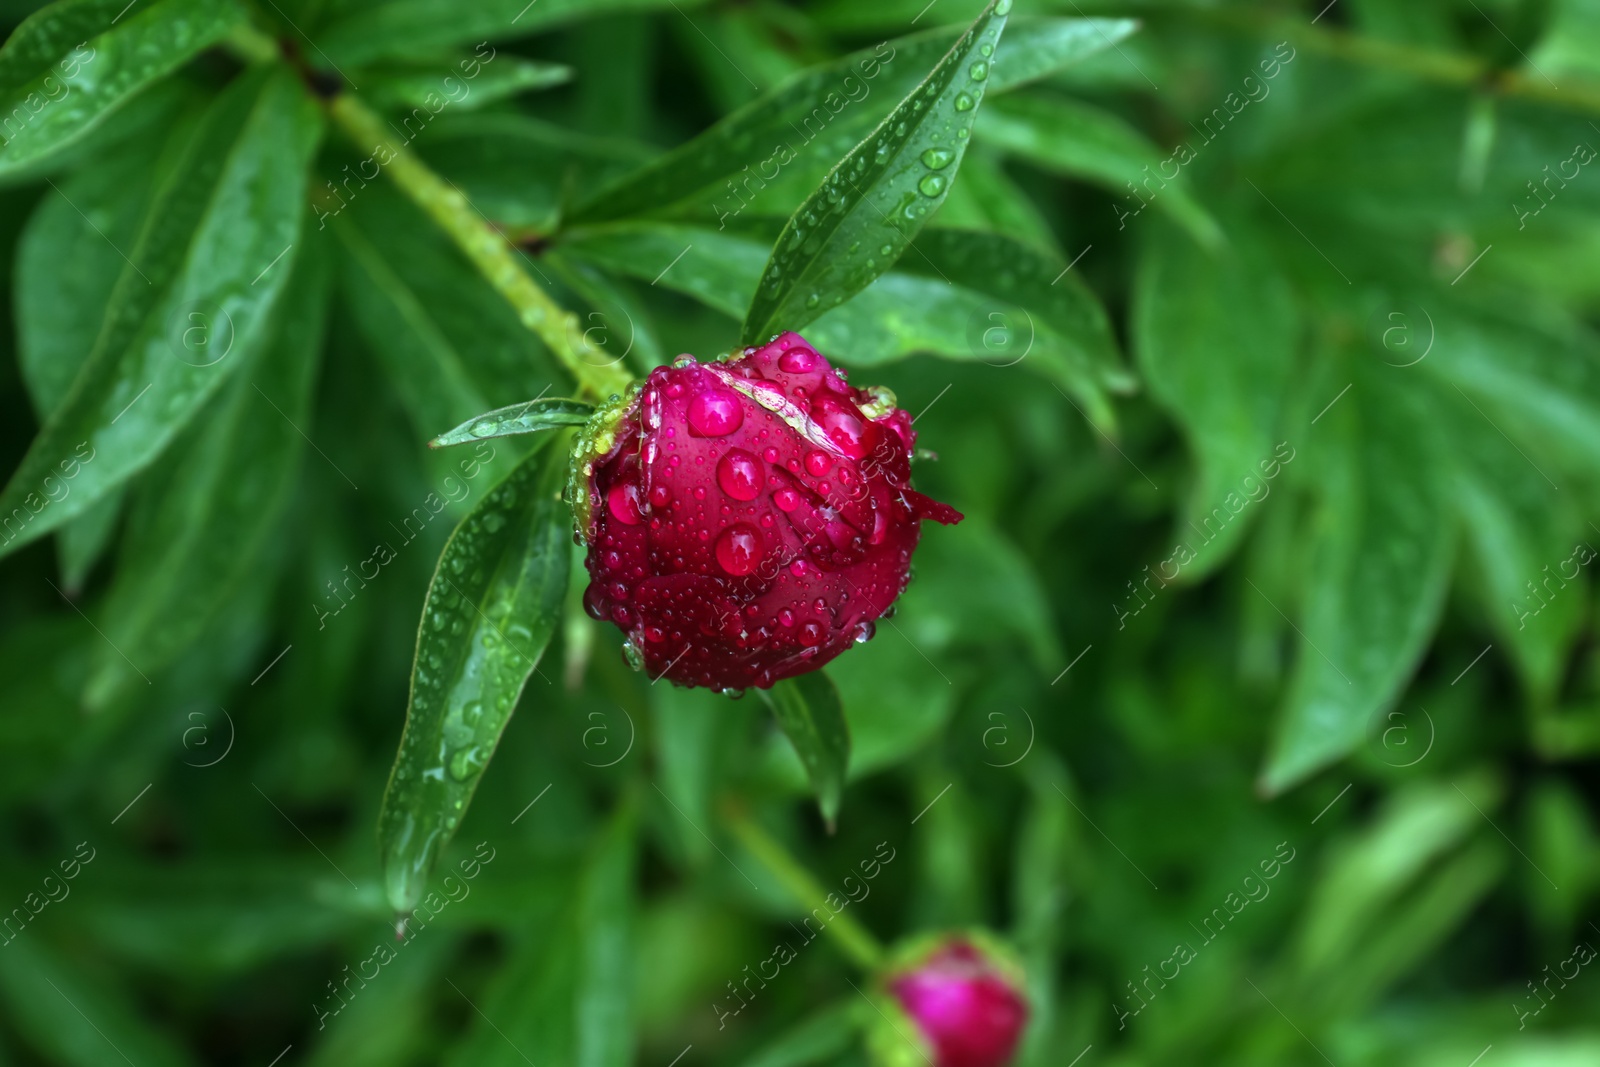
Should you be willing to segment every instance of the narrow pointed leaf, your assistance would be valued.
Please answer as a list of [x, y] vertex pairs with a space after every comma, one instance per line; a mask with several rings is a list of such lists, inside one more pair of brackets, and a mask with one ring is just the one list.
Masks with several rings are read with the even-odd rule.
[[428, 447], [437, 448], [472, 442], [486, 438], [518, 435], [583, 424], [593, 412], [593, 406], [582, 401], [562, 398], [546, 398], [508, 406], [484, 413], [431, 440]]
[[141, 484], [100, 627], [107, 636], [89, 684], [88, 704], [101, 707], [119, 684], [138, 681], [129, 664], [148, 675], [161, 668], [199, 638], [260, 565], [261, 555], [286, 508], [306, 442], [299, 429], [310, 425], [310, 401], [329, 289], [326, 249], [311, 248], [296, 264], [275, 321], [272, 342], [255, 354]]
[[407, 112], [419, 107], [428, 108], [430, 113], [445, 100], [454, 111], [472, 111], [523, 92], [549, 88], [569, 82], [573, 76], [573, 69], [562, 64], [534, 61], [504, 54], [487, 63], [474, 56], [453, 56], [430, 60], [398, 60], [373, 69], [369, 104], [382, 109], [395, 109]]
[[[91, 350], [102, 325], [102, 314], [85, 314], [85, 309], [105, 309], [126, 263], [118, 249], [133, 249], [154, 191], [161, 137], [138, 138], [130, 147], [58, 181], [61, 195], [44, 195], [31, 216], [18, 243], [15, 272], [18, 362], [35, 412], [42, 425], [59, 407]], [[63, 588], [70, 593], [79, 588], [107, 545], [121, 511], [122, 493], [114, 491], [58, 530], [58, 549]]]
[[[63, 402], [36, 439], [0, 497], [0, 553], [12, 551], [82, 512], [156, 458], [267, 334], [268, 318], [289, 273], [305, 202], [306, 164], [320, 132], [319, 114], [292, 72], [269, 67], [240, 77], [215, 101], [167, 175], [112, 296], [104, 328]], [[45, 494], [44, 479], [58, 476], [69, 462], [78, 466], [71, 494], [53, 503]]]
[[470, 512], [447, 541], [428, 592], [419, 629], [406, 724], [381, 811], [378, 830], [389, 902], [398, 912], [409, 913], [420, 900], [435, 859], [456, 830], [528, 678], [533, 674], [559, 620], [570, 564], [570, 515], [558, 496], [566, 476], [565, 450], [543, 436], [535, 438], [535, 451]]
[[818, 670], [776, 683], [770, 690], [759, 690], [799, 756], [816, 793], [823, 818], [831, 828], [837, 819], [850, 755], [850, 738], [837, 688], [823, 671]]
[[778, 239], [741, 330], [742, 342], [753, 343], [783, 329], [797, 329], [860, 291], [893, 265], [942, 201], [969, 142], [972, 122], [979, 108], [1012, 0], [992, 0], [925, 80], [894, 109], [881, 126], [847, 155], [791, 218]]
[[140, 89], [167, 74], [222, 37], [243, 15], [233, 0], [162, 0], [130, 10], [126, 0], [68, 0], [48, 6], [23, 22], [0, 49], [0, 175], [32, 163], [78, 140]]
[[[1133, 328], [1138, 357], [1152, 394], [1184, 431], [1198, 471], [1175, 533], [1178, 542], [1192, 548], [1195, 557], [1178, 572], [1187, 580], [1197, 580], [1227, 559], [1258, 514], [1257, 500], [1264, 500], [1284, 456], [1274, 454], [1283, 397], [1289, 386], [1301, 323], [1292, 290], [1247, 218], [1234, 218], [1229, 231], [1238, 235], [1228, 248], [1211, 254], [1168, 225], [1155, 228], [1140, 265], [1135, 290]], [[1247, 498], [1253, 502], [1233, 521], [1234, 509]], [[1248, 318], [1229, 311], [1242, 306], [1253, 308]]]
[[1457, 538], [1445, 482], [1431, 476], [1441, 462], [1427, 406], [1394, 368], [1357, 368], [1350, 394], [1321, 420], [1316, 431], [1338, 440], [1303, 446], [1326, 496], [1306, 569], [1305, 607], [1298, 629], [1304, 638], [1262, 779], [1265, 789], [1277, 793], [1354, 750], [1398, 697], [1425, 650], [1443, 606]]
[[[653, 162], [596, 193], [573, 210], [572, 222], [596, 222], [651, 213], [700, 193], [717, 213], [736, 212], [740, 201], [721, 184], [736, 175], [740, 197], [760, 189], [773, 177], [764, 165], [825, 154], [824, 168], [879, 123], [892, 105], [913, 89], [961, 35], [956, 28], [943, 27], [911, 34], [803, 72]], [[1110, 47], [1133, 32], [1138, 24], [1128, 19], [1027, 18], [1012, 24], [997, 51], [989, 81], [989, 92], [1002, 92], [1054, 72]]]

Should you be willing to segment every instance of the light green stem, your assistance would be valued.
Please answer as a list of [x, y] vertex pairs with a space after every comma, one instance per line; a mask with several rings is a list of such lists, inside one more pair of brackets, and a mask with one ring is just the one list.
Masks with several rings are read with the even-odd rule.
[[727, 822], [736, 837], [783, 885], [797, 902], [808, 909], [825, 908], [832, 916], [824, 927], [836, 940], [841, 949], [864, 970], [875, 971], [882, 963], [884, 950], [875, 937], [851, 916], [843, 912], [834, 913], [825, 903], [826, 892], [803, 866], [775, 839], [746, 814], [737, 811], [728, 813]]
[[510, 303], [524, 325], [536, 333], [583, 387], [602, 397], [624, 391], [632, 376], [587, 340], [577, 316], [556, 303], [523, 269], [512, 246], [453, 184], [439, 176], [413, 154], [378, 115], [347, 92], [334, 97], [328, 104], [329, 114], [362, 152], [369, 153], [416, 205], [425, 211], [455, 243], [490, 284]]

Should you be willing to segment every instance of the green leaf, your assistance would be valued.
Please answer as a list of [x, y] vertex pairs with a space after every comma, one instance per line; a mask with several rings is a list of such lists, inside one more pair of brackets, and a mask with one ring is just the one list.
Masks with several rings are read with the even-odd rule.
[[1146, 206], [1145, 199], [1168, 214], [1200, 242], [1215, 249], [1223, 240], [1222, 230], [1188, 190], [1183, 173], [1170, 180], [1159, 170], [1168, 157], [1134, 128], [1106, 111], [1068, 98], [1031, 93], [1020, 94], [995, 103], [978, 134], [980, 139], [1054, 172], [1098, 182], [1125, 201], [1116, 210], [1119, 231]]
[[823, 818], [830, 828], [834, 826], [840, 807], [850, 751], [850, 737], [838, 691], [824, 671], [816, 670], [778, 683], [769, 690], [758, 690], [801, 759], [816, 795]]
[[431, 440], [428, 447], [436, 448], [471, 442], [486, 438], [510, 436], [585, 424], [594, 411], [593, 405], [578, 400], [561, 398], [545, 398], [508, 406], [484, 413]]
[[472, 111], [528, 91], [545, 89], [570, 82], [574, 71], [568, 66], [505, 55], [487, 63], [471, 56], [453, 56], [430, 60], [393, 60], [363, 71], [361, 80], [372, 82], [366, 90], [371, 106], [386, 110], [408, 110], [419, 107], [428, 108], [430, 114], [448, 105], [455, 111]]
[[528, 1064], [571, 1064], [577, 1067], [622, 1067], [635, 1061], [635, 1038], [632, 1007], [639, 976], [633, 972], [635, 892], [637, 857], [637, 802], [630, 794], [600, 835], [580, 875], [567, 879], [571, 897], [557, 915], [535, 915], [522, 929], [514, 950], [482, 995], [473, 998], [483, 1009], [448, 1061], [465, 1067], [515, 1067]]
[[1323, 506], [1313, 525], [1311, 555], [1304, 569], [1304, 607], [1298, 628], [1304, 639], [1261, 781], [1264, 789], [1276, 794], [1357, 747], [1380, 716], [1394, 704], [1425, 649], [1440, 615], [1453, 560], [1457, 532], [1445, 485], [1431, 475], [1442, 460], [1432, 434], [1428, 407], [1404, 378], [1405, 370], [1354, 363], [1350, 393], [1322, 417], [1313, 432], [1334, 439], [1305, 444], [1306, 460], [1323, 492]]
[[[99, 315], [85, 314], [85, 308], [104, 309], [126, 263], [118, 249], [133, 248], [153, 190], [162, 138], [142, 138], [98, 165], [86, 167], [59, 182], [59, 190], [42, 198], [19, 238], [15, 269], [18, 360], [36, 414], [42, 424], [56, 411], [90, 352], [102, 324]], [[63, 587], [70, 593], [82, 587], [89, 571], [107, 546], [121, 511], [122, 494], [115, 491], [57, 531]]]
[[396, 391], [419, 436], [426, 439], [489, 409], [540, 394], [549, 387], [553, 369], [540, 342], [421, 211], [380, 185], [357, 190], [348, 206], [332, 213], [332, 227], [345, 252], [341, 282], [356, 324]]
[[406, 724], [378, 823], [388, 899], [397, 912], [409, 913], [420, 900], [437, 855], [456, 830], [525, 685], [558, 625], [570, 560], [570, 517], [558, 496], [566, 476], [565, 448], [544, 436], [534, 438], [536, 450], [466, 516], [445, 545], [428, 592], [419, 629]]
[[[286, 508], [305, 445], [302, 428], [310, 424], [311, 391], [317, 365], [329, 289], [326, 250], [313, 247], [295, 261], [268, 344], [242, 358], [242, 368], [141, 484], [101, 624], [107, 638], [87, 687], [87, 704], [102, 708], [119, 685], [160, 670], [206, 631], [216, 614], [236, 596], [239, 586], [259, 570], [263, 553]], [[299, 238], [303, 247], [310, 242], [308, 229]]]
[[1580, 544], [1600, 545], [1600, 540], [1573, 509], [1572, 501], [1541, 477], [1515, 444], [1494, 430], [1464, 397], [1447, 388], [1440, 392], [1437, 405], [1454, 446], [1456, 492], [1453, 498], [1476, 564], [1470, 571], [1481, 579], [1480, 594], [1490, 621], [1512, 655], [1534, 700], [1546, 703], [1555, 696], [1566, 669], [1568, 656], [1588, 611], [1590, 600]]
[[173, 1038], [153, 1027], [132, 993], [85, 970], [51, 949], [36, 930], [27, 930], [0, 951], [0, 996], [8, 1007], [7, 1018], [45, 1061], [71, 1067], [99, 1067], [124, 1060], [150, 1067], [182, 1067], [193, 1062]]
[[[931, 229], [924, 232], [911, 254], [848, 302], [823, 315], [806, 328], [806, 336], [831, 358], [853, 367], [873, 367], [923, 352], [955, 360], [984, 362], [998, 368], [1019, 366], [1050, 377], [1080, 401], [1091, 421], [1109, 430], [1115, 420], [1103, 390], [1126, 391], [1133, 381], [1121, 362], [1106, 314], [1094, 294], [1064, 270], [1069, 264], [999, 235]], [[598, 226], [573, 235], [560, 245], [566, 255], [677, 290], [734, 317], [747, 306], [766, 253], [758, 242], [741, 236], [667, 222]]]
[[537, 0], [483, 0], [466, 6], [450, 0], [364, 0], [341, 6], [343, 15], [317, 35], [318, 54], [327, 53], [338, 63], [360, 63], [391, 56], [409, 56], [480, 41], [513, 39], [542, 32], [577, 20], [618, 13], [695, 8], [705, 0]]
[[0, 49], [0, 133], [0, 174], [22, 167], [73, 143], [146, 85], [161, 78], [222, 37], [242, 16], [233, 0], [161, 0], [132, 11], [117, 0], [64, 0], [26, 19]]
[[660, 767], [660, 788], [686, 818], [674, 824], [683, 852], [697, 864], [711, 861], [712, 843], [693, 828], [710, 825], [713, 817], [713, 798], [720, 781], [720, 753], [728, 736], [724, 728], [728, 711], [726, 698], [707, 689], [687, 689], [675, 686], [652, 686], [651, 700], [654, 726], [654, 742]]
[[860, 291], [894, 264], [938, 205], [958, 171], [987, 82], [992, 59], [1011, 7], [1011, 0], [992, 0], [925, 80], [902, 101], [875, 132], [852, 150], [790, 219], [778, 239], [740, 332], [742, 343], [755, 343], [783, 329], [798, 329]]
[[[790, 168], [794, 159], [816, 160], [825, 170], [882, 120], [892, 104], [914, 89], [961, 35], [955, 28], [939, 28], [908, 35], [803, 72], [648, 165], [580, 203], [571, 216], [572, 222], [598, 222], [652, 213], [701, 193], [713, 211], [738, 213], [745, 197], [774, 178], [766, 173], [767, 163]], [[1110, 47], [1133, 32], [1137, 24], [1127, 19], [1027, 19], [1014, 21], [1000, 44], [990, 73], [989, 92], [1001, 92], [1045, 76]], [[711, 188], [746, 170], [754, 170], [728, 190]]]
[[[206, 403], [248, 353], [264, 343], [270, 313], [290, 271], [305, 200], [305, 166], [320, 131], [319, 113], [290, 71], [270, 67], [241, 77], [214, 102], [161, 185], [139, 240], [113, 292], [105, 325], [66, 398], [36, 439], [0, 497], [5, 540], [0, 553], [12, 551], [75, 516], [151, 462]], [[55, 480], [75, 467], [70, 494], [52, 503], [46, 479]]]
[[[1269, 493], [1283, 457], [1274, 453], [1275, 437], [1299, 339], [1300, 321], [1294, 293], [1246, 218], [1235, 218], [1230, 225], [1231, 246], [1211, 254], [1167, 226], [1156, 227], [1141, 257], [1134, 293], [1133, 332], [1136, 355], [1152, 395], [1182, 428], [1199, 469], [1174, 535], [1194, 556], [1175, 573], [1195, 581], [1220, 565], [1238, 544]], [[1250, 307], [1250, 315], [1237, 314], [1240, 307]], [[1174, 580], [1163, 568], [1162, 580]]]

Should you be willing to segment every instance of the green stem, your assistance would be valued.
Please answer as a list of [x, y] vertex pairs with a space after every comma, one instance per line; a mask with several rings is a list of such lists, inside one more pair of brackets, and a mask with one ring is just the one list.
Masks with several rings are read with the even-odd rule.
[[405, 146], [379, 116], [347, 92], [334, 97], [327, 106], [329, 114], [361, 151], [370, 153], [408, 197], [440, 226], [486, 279], [514, 308], [523, 324], [536, 333], [578, 381], [580, 385], [603, 397], [624, 391], [631, 376], [587, 340], [577, 316], [556, 303], [523, 269], [511, 244], [470, 203], [457, 187], [434, 172]]
[[1566, 79], [1568, 83], [1559, 89], [1536, 72], [1500, 69], [1479, 57], [1431, 50], [1308, 24], [1297, 18], [1232, 9], [1200, 10], [1185, 9], [1166, 12], [1180, 18], [1191, 17], [1230, 30], [1255, 36], [1286, 39], [1296, 46], [1346, 62], [1404, 74], [1443, 85], [1481, 89], [1500, 96], [1600, 114], [1600, 87]]
[[[832, 913], [825, 903], [827, 893], [812, 876], [782, 845], [741, 810], [727, 814], [727, 823], [737, 838], [784, 886], [795, 900], [808, 910], [823, 907]], [[874, 936], [851, 916], [841, 911], [833, 914], [824, 927], [836, 940], [840, 948], [861, 967], [869, 972], [878, 969], [884, 957], [884, 949]]]

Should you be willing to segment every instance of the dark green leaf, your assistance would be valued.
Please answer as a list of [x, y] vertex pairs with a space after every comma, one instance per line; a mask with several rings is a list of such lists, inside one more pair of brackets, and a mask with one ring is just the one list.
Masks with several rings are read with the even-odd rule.
[[47, 1061], [70, 1067], [99, 1067], [122, 1060], [152, 1067], [181, 1067], [194, 1062], [172, 1038], [153, 1027], [129, 991], [89, 973], [49, 947], [35, 930], [28, 930], [0, 952], [0, 993], [9, 1008], [8, 1017], [17, 1025], [22, 1037]]
[[535, 451], [473, 509], [450, 536], [430, 585], [419, 628], [406, 725], [380, 816], [379, 833], [388, 899], [397, 912], [409, 913], [421, 898], [438, 852], [453, 836], [524, 687], [559, 622], [569, 567], [570, 517], [558, 496], [566, 476], [565, 449], [544, 436], [535, 437]]
[[[897, 101], [914, 89], [960, 36], [956, 29], [938, 28], [909, 35], [802, 73], [667, 154], [581, 203], [571, 215], [574, 222], [598, 222], [650, 213], [704, 193], [705, 204], [720, 215], [740, 212], [745, 197], [774, 179], [764, 171], [771, 163], [787, 170], [798, 158], [826, 170], [877, 124]], [[1045, 76], [1111, 46], [1133, 32], [1137, 24], [1127, 19], [1020, 19], [1010, 26], [992, 64], [988, 91], [1001, 92]], [[711, 188], [750, 168], [756, 171], [724, 190]]]
[[[31, 217], [18, 244], [16, 269], [18, 356], [34, 410], [42, 424], [56, 411], [90, 352], [101, 326], [101, 316], [83, 313], [85, 308], [105, 308], [126, 263], [118, 249], [134, 247], [153, 190], [156, 160], [163, 143], [156, 137], [142, 140], [98, 166], [87, 167], [61, 182], [58, 193], [44, 197]], [[70, 592], [79, 589], [107, 545], [121, 510], [121, 492], [115, 491], [58, 530], [63, 587]]]
[[[257, 572], [267, 543], [283, 515], [306, 442], [300, 428], [310, 423], [310, 401], [329, 290], [328, 250], [311, 247], [295, 261], [268, 344], [241, 357], [241, 369], [149, 475], [132, 513], [101, 626], [107, 637], [86, 692], [89, 705], [103, 707], [117, 686], [160, 670], [204, 632], [249, 576]], [[306, 230], [299, 241], [306, 248], [310, 235]]]
[[396, 60], [362, 71], [362, 80], [371, 83], [366, 91], [371, 105], [382, 109], [409, 110], [420, 107], [429, 109], [430, 114], [449, 106], [455, 111], [471, 111], [527, 91], [549, 88], [569, 82], [573, 74], [571, 67], [505, 55], [487, 63], [473, 56], [454, 56], [431, 60]]
[[1217, 247], [1224, 238], [1221, 229], [1188, 190], [1181, 171], [1171, 180], [1160, 170], [1167, 157], [1137, 130], [1101, 109], [1062, 97], [1026, 93], [995, 103], [978, 132], [979, 139], [1049, 169], [1101, 183], [1122, 200], [1116, 211], [1119, 232], [1149, 204], [1162, 209], [1206, 246]]
[[1445, 485], [1428, 476], [1439, 460], [1426, 406], [1402, 376], [1406, 370], [1357, 364], [1349, 394], [1321, 418], [1314, 432], [1332, 439], [1302, 445], [1324, 497], [1305, 574], [1305, 604], [1298, 630], [1304, 635], [1294, 674], [1262, 778], [1262, 787], [1277, 793], [1354, 749], [1398, 698], [1434, 632], [1453, 562], [1456, 529]]
[[581, 19], [622, 12], [647, 12], [676, 6], [685, 10], [700, 6], [705, 0], [486, 0], [465, 6], [450, 0], [363, 0], [345, 5], [334, 22], [317, 36], [318, 52], [330, 54], [334, 62], [360, 63], [391, 56], [409, 56], [481, 41], [511, 39], [530, 35]]
[[940, 203], [959, 168], [988, 80], [990, 67], [1012, 0], [992, 0], [926, 79], [901, 102], [877, 130], [848, 154], [790, 219], [778, 239], [740, 331], [743, 343], [759, 342], [782, 329], [798, 329], [861, 290], [893, 265]]
[[[850, 366], [871, 367], [925, 352], [960, 361], [979, 361], [1001, 369], [1019, 365], [1049, 377], [1076, 397], [1090, 419], [1107, 430], [1115, 423], [1103, 390], [1126, 391], [1133, 382], [1121, 363], [1106, 315], [1094, 294], [1065, 271], [1067, 264], [999, 235], [929, 229], [892, 273], [884, 274], [853, 299], [822, 316], [806, 328], [806, 336], [832, 358]], [[667, 223], [614, 224], [585, 230], [561, 246], [571, 256], [683, 292], [733, 317], [746, 307], [765, 257], [763, 246], [747, 237]]]
[[[113, 293], [105, 327], [63, 403], [37, 438], [0, 498], [6, 541], [0, 552], [13, 550], [80, 513], [154, 459], [204, 405], [249, 352], [264, 343], [270, 312], [288, 276], [305, 200], [305, 165], [320, 131], [318, 113], [292, 74], [278, 67], [244, 76], [219, 97], [183, 150], [158, 193], [141, 236]], [[46, 481], [57, 482], [72, 468], [71, 493], [52, 503]]]
[[771, 689], [759, 691], [801, 759], [816, 795], [824, 819], [831, 828], [836, 822], [849, 761], [850, 737], [838, 691], [824, 672], [818, 670], [776, 683]]
[[0, 174], [30, 164], [77, 140], [148, 83], [161, 78], [224, 35], [242, 16], [233, 0], [162, 0], [131, 11], [117, 0], [63, 0], [25, 20], [0, 49], [0, 133]]
[[594, 409], [592, 405], [582, 401], [560, 398], [546, 398], [533, 400], [484, 413], [431, 440], [428, 447], [436, 448], [465, 443], [491, 437], [502, 437], [536, 432], [568, 426], [581, 425], [587, 421]]
[[593, 1067], [623, 1067], [636, 1061], [632, 1008], [638, 977], [633, 971], [634, 884], [638, 850], [636, 801], [624, 796], [616, 814], [600, 834], [581, 873], [567, 881], [572, 893], [560, 913], [549, 917], [535, 915], [523, 928], [515, 951], [481, 998], [482, 1013], [449, 1061], [467, 1067], [494, 1067], [554, 1063]]
[[1174, 536], [1191, 550], [1192, 558], [1162, 580], [1201, 578], [1226, 559], [1255, 518], [1284, 457], [1274, 452], [1282, 402], [1292, 372], [1300, 325], [1293, 294], [1246, 218], [1237, 218], [1230, 230], [1233, 239], [1227, 249], [1209, 253], [1167, 226], [1155, 228], [1141, 261], [1135, 292], [1133, 328], [1136, 353], [1152, 394], [1183, 428], [1199, 470]]
[[550, 387], [552, 369], [538, 340], [422, 212], [382, 186], [356, 189], [347, 207], [332, 213], [332, 227], [345, 252], [342, 283], [355, 320], [379, 364], [386, 368], [419, 437], [426, 439], [485, 410], [540, 394]]

